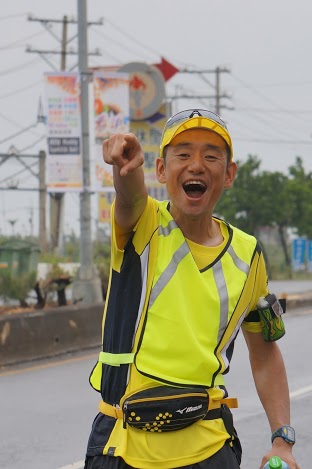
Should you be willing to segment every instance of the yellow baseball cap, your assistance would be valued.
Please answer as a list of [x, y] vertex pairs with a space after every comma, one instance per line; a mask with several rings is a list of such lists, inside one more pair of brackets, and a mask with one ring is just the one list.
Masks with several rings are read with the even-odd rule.
[[202, 128], [210, 130], [218, 134], [225, 140], [230, 152], [230, 162], [233, 158], [233, 150], [231, 138], [225, 123], [218, 114], [208, 110], [202, 109], [191, 109], [187, 110], [181, 111], [169, 118], [164, 128], [161, 140], [160, 149], [160, 157], [163, 157], [163, 150], [180, 132], [194, 128]]

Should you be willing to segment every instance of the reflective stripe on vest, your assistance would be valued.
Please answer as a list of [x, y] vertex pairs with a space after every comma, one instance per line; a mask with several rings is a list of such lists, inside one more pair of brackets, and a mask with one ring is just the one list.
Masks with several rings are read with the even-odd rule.
[[[161, 275], [156, 283], [153, 287], [150, 298], [149, 305], [149, 309], [153, 305], [154, 301], [161, 293], [164, 288], [168, 283], [175, 273], [178, 265], [190, 251], [185, 240], [183, 243], [177, 250], [173, 255], [172, 259], [170, 263], [166, 269]], [[173, 220], [165, 227], [159, 226], [159, 235], [166, 237], [170, 235], [173, 229], [178, 229], [178, 227]]]

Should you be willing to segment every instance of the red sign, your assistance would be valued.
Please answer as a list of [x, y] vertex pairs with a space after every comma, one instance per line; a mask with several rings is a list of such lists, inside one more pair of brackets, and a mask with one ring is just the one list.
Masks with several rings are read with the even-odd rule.
[[161, 72], [163, 74], [165, 81], [167, 81], [171, 78], [177, 73], [179, 72], [179, 69], [177, 68], [162, 57], [162, 59], [161, 63], [157, 64], [154, 64]]

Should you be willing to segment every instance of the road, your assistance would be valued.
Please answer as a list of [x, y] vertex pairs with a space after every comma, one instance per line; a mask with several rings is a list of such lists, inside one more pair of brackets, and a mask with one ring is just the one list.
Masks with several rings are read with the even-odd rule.
[[[312, 306], [303, 308], [290, 312], [284, 316], [286, 335], [280, 340], [279, 344], [283, 354], [287, 370], [291, 400], [291, 418], [292, 424], [296, 430], [297, 441], [293, 453], [297, 459], [301, 469], [307, 469], [311, 467], [312, 454], [311, 437], [311, 423], [312, 393], [312, 370], [310, 329], [312, 325]], [[241, 439], [243, 450], [243, 461], [241, 469], [259, 469], [259, 455], [264, 454], [270, 446], [270, 432], [267, 421], [257, 396], [250, 370], [245, 342], [240, 334], [237, 340], [230, 374], [226, 382], [231, 394], [239, 397], [239, 408], [233, 411], [236, 427]]]
[[[77, 355], [68, 356], [55, 360], [48, 360], [3, 370], [0, 374], [0, 469], [81, 469], [91, 423], [97, 411], [98, 394], [89, 387], [88, 379], [89, 373], [96, 359], [96, 353], [90, 352]], [[312, 457], [310, 408], [312, 408], [312, 372], [310, 331], [312, 330], [312, 307], [307, 307], [285, 315], [287, 334], [280, 342], [287, 368], [291, 393], [292, 413], [292, 423], [296, 429], [298, 442], [293, 450], [302, 469], [310, 467]], [[266, 420], [257, 398], [251, 375], [244, 341], [240, 333], [237, 341], [231, 371], [227, 379], [227, 383], [230, 395], [239, 397], [239, 409], [233, 411], [237, 429], [243, 445], [244, 453], [242, 469], [258, 469], [261, 456], [270, 445], [270, 434]]]
[[276, 280], [269, 280], [269, 288], [271, 292], [278, 295], [285, 294], [294, 294], [308, 292], [312, 292], [312, 280], [282, 280], [280, 281]]

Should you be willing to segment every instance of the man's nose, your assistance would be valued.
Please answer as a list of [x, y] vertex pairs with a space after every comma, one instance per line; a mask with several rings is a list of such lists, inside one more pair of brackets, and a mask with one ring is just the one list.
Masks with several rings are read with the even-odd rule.
[[189, 163], [189, 170], [196, 173], [203, 172], [204, 170], [204, 160], [201, 155], [193, 155]]

